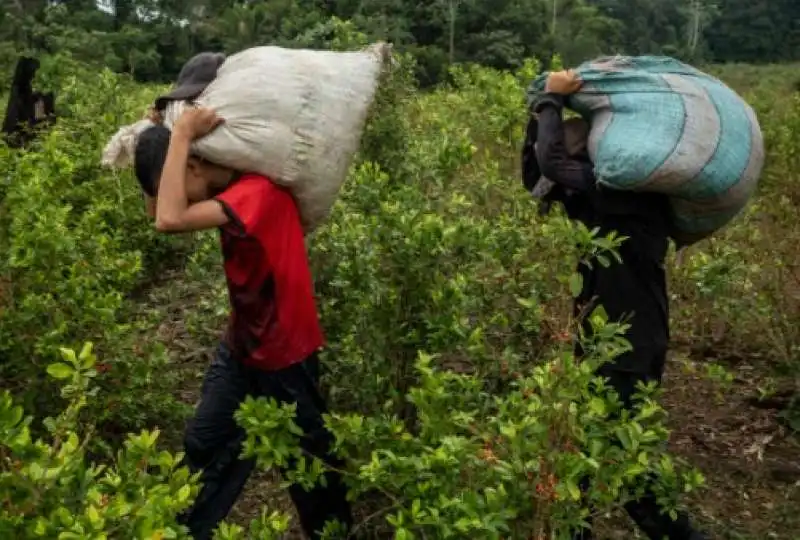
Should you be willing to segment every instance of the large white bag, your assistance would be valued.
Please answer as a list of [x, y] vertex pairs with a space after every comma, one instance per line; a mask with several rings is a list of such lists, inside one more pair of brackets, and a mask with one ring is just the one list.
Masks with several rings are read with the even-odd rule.
[[[327, 217], [358, 149], [365, 122], [385, 64], [389, 56], [389, 45], [378, 43], [360, 52], [337, 52], [267, 46], [251, 48], [230, 56], [220, 67], [216, 78], [194, 101], [197, 105], [213, 109], [226, 121], [212, 133], [194, 143], [192, 151], [209, 161], [243, 171], [261, 173], [289, 189], [297, 201], [305, 231], [312, 231]], [[171, 129], [187, 102], [170, 102], [164, 114], [165, 125]]]

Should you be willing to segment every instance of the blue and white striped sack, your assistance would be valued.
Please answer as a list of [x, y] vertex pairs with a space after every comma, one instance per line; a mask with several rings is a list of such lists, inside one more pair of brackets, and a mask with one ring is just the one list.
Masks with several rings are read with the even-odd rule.
[[[588, 146], [598, 182], [607, 187], [624, 190], [660, 192], [670, 196], [673, 213], [674, 238], [687, 245], [708, 236], [730, 222], [746, 205], [757, 185], [764, 164], [764, 150], [762, 134], [754, 111], [741, 97], [719, 80], [677, 60], [667, 57], [605, 57], [582, 64], [576, 70], [585, 83], [580, 91], [569, 98], [568, 105], [591, 124]], [[532, 82], [528, 92], [529, 104], [543, 91], [547, 73]]]

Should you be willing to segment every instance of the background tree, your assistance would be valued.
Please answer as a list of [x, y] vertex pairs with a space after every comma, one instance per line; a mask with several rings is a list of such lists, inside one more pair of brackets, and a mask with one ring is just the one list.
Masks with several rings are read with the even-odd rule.
[[201, 50], [222, 50], [230, 53], [252, 45], [310, 46], [330, 29], [333, 18], [348, 21], [369, 40], [384, 39], [415, 55], [417, 61], [416, 76], [423, 85], [434, 84], [446, 78], [450, 64], [472, 62], [498, 68], [517, 68], [525, 57], [551, 58], [557, 52], [569, 65], [606, 53], [671, 55], [694, 62], [723, 62], [738, 61], [765, 63], [800, 59], [800, 5], [794, 0], [418, 0], [269, 0], [92, 0], [44, 1], [0, 0], [0, 60], [12, 58], [18, 54], [67, 53], [79, 61], [106, 65], [119, 72], [131, 73], [139, 81], [172, 81], [187, 57]]

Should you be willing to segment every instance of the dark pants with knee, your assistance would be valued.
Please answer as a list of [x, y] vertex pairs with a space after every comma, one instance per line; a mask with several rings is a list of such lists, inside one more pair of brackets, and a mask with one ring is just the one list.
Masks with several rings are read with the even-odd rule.
[[[607, 312], [610, 321], [626, 320], [631, 326], [626, 335], [634, 349], [600, 367], [597, 374], [608, 379], [608, 384], [615, 389], [626, 409], [632, 407], [632, 398], [638, 382], [662, 381], [669, 338], [668, 307], [665, 272], [662, 265], [664, 252], [648, 253], [648, 246], [631, 243], [621, 247], [622, 263], [612, 263], [607, 269], [596, 262], [591, 268], [583, 265], [578, 269], [583, 277], [584, 288], [575, 305], [576, 314], [590, 314], [592, 305], [601, 304]], [[692, 530], [687, 516], [680, 513], [676, 521], [662, 513], [654, 495], [648, 490], [641, 499], [624, 504], [626, 511], [646, 535], [653, 540], [689, 540]], [[593, 538], [589, 529], [576, 534], [575, 539], [586, 540]], [[588, 321], [584, 326], [584, 331], [592, 332]], [[584, 490], [588, 489], [588, 481], [582, 483]], [[576, 353], [579, 357], [583, 353], [578, 346]]]
[[[245, 366], [232, 358], [229, 348], [222, 343], [206, 374], [202, 388], [201, 399], [194, 416], [188, 424], [185, 437], [186, 462], [193, 471], [201, 471], [202, 489], [193, 506], [181, 519], [196, 540], [211, 539], [214, 530], [230, 511], [255, 466], [254, 460], [240, 459], [245, 432], [235, 423], [234, 414], [247, 396], [275, 398], [279, 403], [296, 403], [296, 423], [304, 432], [300, 446], [308, 453], [335, 467], [341, 465], [330, 453], [332, 437], [325, 427], [322, 416], [326, 411], [325, 403], [318, 391], [318, 357], [314, 355], [302, 362], [277, 371], [267, 371]], [[290, 487], [289, 492], [298, 512], [303, 529], [310, 538], [317, 538], [328, 520], [337, 520], [349, 527], [352, 520], [344, 486], [338, 473], [326, 473], [326, 487], [318, 485], [309, 492], [296, 485]]]

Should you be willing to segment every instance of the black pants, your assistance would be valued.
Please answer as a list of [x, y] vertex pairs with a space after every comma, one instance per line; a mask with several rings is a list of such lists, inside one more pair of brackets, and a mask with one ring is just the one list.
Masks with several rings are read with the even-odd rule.
[[[651, 490], [646, 489], [644, 495], [637, 500], [628, 502], [624, 505], [625, 510], [640, 529], [652, 540], [693, 540], [695, 532], [691, 525], [688, 515], [682, 512], [678, 512], [677, 519], [673, 521], [670, 516], [664, 513]], [[636, 390], [637, 381], [648, 382], [657, 378], [648, 375], [630, 372], [614, 371], [613, 367], [605, 366], [598, 374], [608, 379], [608, 383], [619, 395], [621, 402], [629, 409], [632, 405], [632, 397]], [[591, 529], [586, 529], [575, 534], [575, 540], [593, 540]], [[581, 482], [581, 489], [585, 492], [591, 487], [587, 479]]]
[[[267, 371], [246, 367], [232, 358], [228, 347], [222, 344], [206, 373], [202, 388], [201, 399], [194, 416], [188, 424], [185, 436], [186, 463], [194, 472], [201, 471], [202, 489], [193, 506], [182, 519], [196, 540], [211, 539], [214, 530], [230, 511], [254, 468], [255, 461], [240, 459], [245, 432], [234, 421], [234, 414], [246, 396], [271, 397], [282, 403], [296, 403], [296, 424], [305, 432], [300, 446], [310, 454], [320, 458], [332, 466], [339, 466], [338, 462], [329, 452], [332, 437], [325, 427], [322, 417], [327, 408], [318, 391], [318, 357], [314, 355], [302, 362], [278, 371]], [[326, 488], [318, 485], [309, 492], [296, 485], [289, 488], [290, 495], [297, 509], [303, 529], [310, 538], [316, 538], [328, 520], [338, 520], [348, 527], [352, 522], [349, 504], [346, 500], [346, 490], [338, 474], [326, 473]]]
[[[613, 262], [608, 268], [596, 263], [590, 268], [583, 264], [579, 269], [583, 277], [584, 288], [576, 303], [575, 309], [576, 315], [590, 313], [592, 304], [602, 304], [612, 322], [626, 318], [631, 327], [626, 335], [634, 349], [600, 367], [597, 374], [608, 379], [608, 383], [617, 392], [626, 409], [632, 407], [632, 398], [638, 382], [661, 382], [664, 370], [669, 338], [666, 280], [662, 265], [663, 254], [653, 257], [646, 255], [643, 247], [630, 248], [623, 243], [621, 264]], [[626, 511], [642, 531], [652, 540], [691, 540], [694, 533], [687, 515], [680, 513], [675, 521], [662, 512], [652, 492], [648, 489], [641, 499], [624, 504]], [[592, 536], [589, 529], [575, 535], [576, 540], [590, 540]], [[587, 480], [581, 485], [584, 492], [590, 487]], [[584, 323], [584, 331], [591, 332], [591, 326]], [[583, 352], [578, 345], [576, 355], [581, 356]]]

